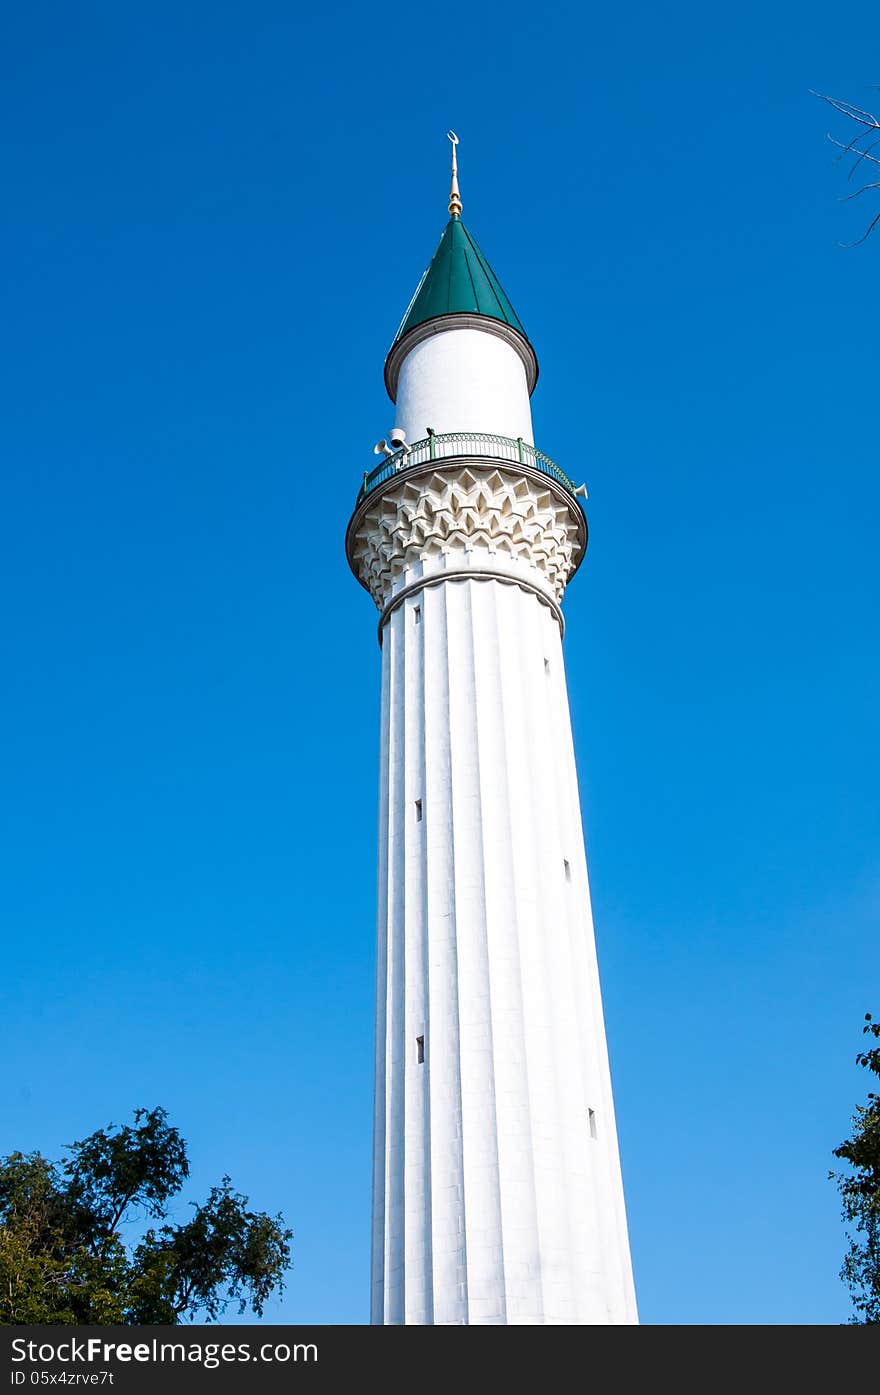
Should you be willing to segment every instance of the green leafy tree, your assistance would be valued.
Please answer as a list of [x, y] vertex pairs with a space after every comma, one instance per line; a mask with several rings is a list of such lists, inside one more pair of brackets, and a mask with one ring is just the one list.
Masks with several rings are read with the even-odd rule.
[[[248, 1198], [234, 1191], [227, 1176], [185, 1222], [176, 1224], [169, 1219], [169, 1204], [190, 1174], [184, 1141], [162, 1108], [135, 1110], [133, 1125], [110, 1125], [69, 1146], [66, 1155], [56, 1164], [38, 1154], [13, 1153], [0, 1160], [0, 1324], [176, 1324], [200, 1315], [215, 1321], [232, 1301], [260, 1316], [267, 1297], [283, 1290], [283, 1276], [289, 1265], [292, 1234], [281, 1217], [249, 1210]], [[124, 1245], [119, 1228], [134, 1220], [156, 1221], [131, 1248]]]
[[[834, 1150], [834, 1156], [850, 1164], [850, 1171], [828, 1174], [838, 1185], [843, 1204], [843, 1219], [856, 1233], [847, 1232], [848, 1247], [840, 1275], [850, 1289], [855, 1313], [851, 1321], [857, 1325], [880, 1324], [880, 1095], [869, 1090], [867, 1104], [857, 1106], [852, 1121], [853, 1135]], [[857, 1053], [856, 1062], [880, 1078], [880, 1045]], [[867, 1013], [864, 1034], [880, 1041], [880, 1025]]]

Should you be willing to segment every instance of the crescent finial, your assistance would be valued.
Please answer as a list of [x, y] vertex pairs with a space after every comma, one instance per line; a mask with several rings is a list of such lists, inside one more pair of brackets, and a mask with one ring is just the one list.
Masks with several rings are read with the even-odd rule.
[[454, 218], [460, 218], [462, 211], [462, 205], [458, 182], [457, 152], [456, 148], [460, 139], [454, 131], [448, 130], [447, 136], [451, 143], [452, 149], [450, 198], [448, 208], [450, 215]]

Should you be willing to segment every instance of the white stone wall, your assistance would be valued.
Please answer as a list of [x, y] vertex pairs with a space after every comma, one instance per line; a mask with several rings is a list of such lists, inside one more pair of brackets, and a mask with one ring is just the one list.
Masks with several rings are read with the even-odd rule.
[[[458, 579], [423, 588], [392, 612], [383, 631], [378, 918], [379, 946], [372, 1319], [379, 1323], [616, 1323], [637, 1321], [630, 1263], [559, 628], [551, 610], [538, 596], [506, 581]], [[394, 590], [463, 563], [455, 552], [407, 568]], [[478, 548], [470, 561], [484, 569], [492, 555]], [[424, 1038], [424, 1063], [418, 1061], [418, 1037]]]
[[415, 344], [401, 364], [397, 390], [395, 424], [403, 427], [410, 442], [425, 438], [429, 426], [438, 433], [468, 431], [496, 433], [533, 444], [530, 403], [524, 363], [514, 348], [498, 335], [471, 328], [454, 328], [437, 333]]

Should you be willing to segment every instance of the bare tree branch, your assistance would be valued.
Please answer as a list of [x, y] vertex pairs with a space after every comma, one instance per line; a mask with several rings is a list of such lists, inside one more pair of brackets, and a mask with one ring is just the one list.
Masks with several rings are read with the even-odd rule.
[[[846, 178], [852, 178], [854, 173], [862, 159], [866, 159], [870, 163], [874, 163], [880, 165], [880, 158], [870, 154], [870, 150], [873, 149], [873, 145], [858, 153], [860, 154], [858, 158], [851, 167]], [[840, 148], [843, 153], [835, 158], [838, 161], [842, 160], [844, 154], [851, 153], [853, 148], [851, 145], [844, 145], [829, 134], [827, 138], [829, 142]], [[880, 141], [874, 143], [874, 145], [880, 144]]]
[[880, 181], [867, 184], [845, 196], [841, 196], [841, 201], [849, 201], [857, 197], [861, 194], [869, 190], [880, 188]]
[[810, 89], [811, 94], [816, 96], [830, 104], [836, 110], [871, 129], [880, 130], [880, 121], [871, 113], [856, 107], [848, 103]]
[[851, 179], [860, 162], [865, 159], [872, 163], [880, 165], [880, 158], [871, 155], [870, 151], [874, 149], [880, 143], [879, 139], [858, 153], [860, 154], [848, 173], [848, 178]]
[[848, 249], [859, 245], [865, 241], [880, 221], [880, 212], [878, 212], [861, 238], [850, 244], [839, 244], [843, 247]]
[[[880, 119], [872, 113], [844, 100], [810, 89], [811, 93], [862, 128], [846, 143], [827, 132], [827, 139], [842, 152], [836, 159], [841, 160], [844, 155], [857, 155], [849, 171], [847, 177], [850, 181], [863, 160], [880, 166], [880, 157], [871, 153], [880, 143]], [[867, 183], [851, 193], [842, 197], [841, 201], [849, 201], [870, 190], [880, 190], [880, 181]], [[864, 242], [880, 221], [880, 211], [869, 225], [862, 237], [851, 243], [839, 245], [850, 248], [857, 246]], [[863, 146], [859, 143], [868, 140], [877, 133], [876, 138]]]

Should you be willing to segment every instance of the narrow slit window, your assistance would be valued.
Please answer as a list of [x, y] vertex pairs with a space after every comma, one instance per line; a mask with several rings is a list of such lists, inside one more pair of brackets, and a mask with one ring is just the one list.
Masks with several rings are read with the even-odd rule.
[[595, 1111], [590, 1107], [588, 1110], [588, 1120], [590, 1137], [593, 1139], [597, 1139], [597, 1131]]
[[416, 1038], [417, 1056], [417, 1064], [423, 1064], [425, 1059], [425, 1040], [424, 1036], [419, 1036]]
[[571, 880], [571, 867], [569, 861], [566, 859], [563, 860], [565, 879], [570, 882]]
[[550, 661], [548, 658], [544, 658], [544, 669], [545, 675], [550, 675]]
[[421, 620], [421, 607], [417, 605], [413, 607], [413, 620], [416, 625], [420, 624]]
[[416, 822], [421, 822], [423, 815], [422, 799], [417, 799], [415, 802], [415, 818]]

